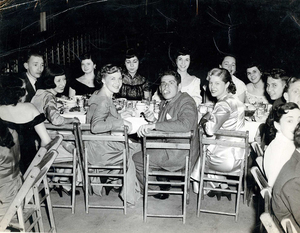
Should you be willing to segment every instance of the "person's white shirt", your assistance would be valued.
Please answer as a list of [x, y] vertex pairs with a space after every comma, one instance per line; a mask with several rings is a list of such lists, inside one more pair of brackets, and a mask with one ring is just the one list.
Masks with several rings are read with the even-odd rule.
[[295, 149], [295, 147], [294, 142], [286, 137], [281, 133], [277, 132], [275, 138], [269, 145], [266, 150], [264, 156], [264, 169], [266, 176], [267, 177], [269, 186], [273, 187], [274, 184], [280, 171], [284, 165], [291, 157]]
[[245, 96], [247, 89], [246, 84], [241, 80], [236, 77], [237, 76], [232, 75], [232, 80], [233, 82], [236, 86], [236, 93], [233, 95], [236, 97], [241, 96], [239, 95], [244, 94]]

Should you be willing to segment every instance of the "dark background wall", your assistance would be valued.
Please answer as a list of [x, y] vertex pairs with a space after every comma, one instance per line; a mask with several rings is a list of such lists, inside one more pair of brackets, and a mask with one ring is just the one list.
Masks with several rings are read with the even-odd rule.
[[[240, 0], [198, 0], [198, 8], [195, 0], [109, 0], [104, 2], [95, 0], [42, 0], [38, 3], [30, 1], [23, 5], [13, 6], [27, 1], [3, 1], [8, 4], [0, 7], [0, 62], [3, 64], [12, 58], [19, 58], [20, 65], [24, 54], [30, 47], [47, 47], [68, 36], [80, 33], [88, 33], [98, 28], [102, 29], [101, 46], [91, 46], [93, 51], [99, 53], [100, 65], [110, 62], [124, 64], [124, 52], [131, 47], [136, 47], [140, 52], [140, 72], [155, 83], [158, 71], [168, 67], [173, 69], [172, 56], [176, 48], [180, 46], [188, 46], [192, 51], [192, 62], [189, 72], [203, 79], [210, 68], [218, 66], [221, 57], [227, 54], [234, 54], [237, 58], [237, 76], [247, 82], [245, 74], [245, 67], [247, 63], [256, 60], [266, 69], [278, 67], [284, 69], [291, 75], [300, 76], [300, 68], [298, 59], [300, 54], [300, 10], [299, 1], [293, 1], [279, 0], [275, 1], [253, 0], [244, 1]], [[47, 32], [39, 32], [39, 11], [46, 11], [47, 17]]]

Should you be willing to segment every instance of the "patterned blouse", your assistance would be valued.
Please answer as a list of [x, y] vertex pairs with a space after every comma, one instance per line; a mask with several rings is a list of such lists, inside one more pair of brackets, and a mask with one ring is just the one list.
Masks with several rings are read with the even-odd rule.
[[118, 98], [125, 98], [129, 100], [142, 100], [144, 96], [144, 89], [148, 87], [148, 83], [145, 77], [144, 77], [137, 73], [133, 77], [127, 72], [123, 74], [123, 83], [121, 88], [119, 92], [116, 96]]
[[32, 98], [31, 103], [35, 105], [39, 112], [45, 114], [46, 118], [51, 124], [56, 125], [60, 125], [64, 124], [65, 117], [64, 119], [64, 117], [60, 115], [60, 112], [58, 108], [57, 99], [55, 94], [52, 89], [48, 89], [44, 90], [42, 89], [38, 89], [34, 97]]

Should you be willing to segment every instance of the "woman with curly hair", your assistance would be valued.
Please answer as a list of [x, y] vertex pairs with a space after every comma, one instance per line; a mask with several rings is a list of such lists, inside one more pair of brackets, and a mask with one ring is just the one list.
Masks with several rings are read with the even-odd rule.
[[[223, 68], [213, 68], [208, 74], [209, 88], [211, 95], [217, 99], [217, 101], [212, 112], [208, 112], [201, 118], [200, 123], [206, 134], [212, 137], [219, 129], [236, 131], [244, 129], [244, 104], [233, 96], [236, 91], [236, 87], [228, 70]], [[207, 160], [209, 169], [222, 172], [229, 172], [239, 167], [240, 165], [241, 159], [244, 155], [244, 149], [240, 148], [235, 148], [220, 146], [208, 146], [209, 151]], [[198, 159], [191, 176], [194, 180], [199, 181], [200, 179], [199, 175], [200, 165], [200, 159]], [[211, 191], [207, 194], [210, 198], [216, 196], [220, 201], [221, 195], [226, 195], [229, 200], [231, 200], [230, 193], [221, 192]], [[219, 188], [230, 189], [224, 184], [217, 184], [210, 182], [210, 186]], [[224, 140], [229, 140], [228, 138], [224, 138]], [[234, 138], [233, 140], [240, 140]], [[193, 189], [196, 193], [197, 190]], [[214, 178], [218, 178], [216, 175]]]
[[[122, 85], [122, 74], [120, 68], [111, 64], [107, 64], [99, 71], [96, 77], [96, 81], [102, 85], [101, 90], [95, 91], [88, 101], [87, 121], [91, 126], [89, 134], [110, 134], [110, 131], [118, 129], [128, 125], [130, 133], [132, 128], [132, 124], [124, 118], [124, 115], [119, 114], [113, 102], [113, 95], [119, 92]], [[124, 150], [124, 144], [120, 142], [106, 141], [88, 141], [86, 144], [88, 156], [88, 163], [92, 165], [105, 165], [105, 166], [121, 164]], [[140, 190], [139, 184], [136, 177], [135, 166], [132, 159], [133, 154], [141, 150], [140, 143], [129, 143], [129, 153], [130, 155], [128, 159], [127, 170], [127, 205], [133, 207], [140, 196], [139, 190]], [[93, 193], [100, 196], [102, 195], [102, 186], [93, 186]], [[93, 183], [101, 183], [105, 182], [109, 184], [110, 180], [100, 180], [98, 176], [91, 179]], [[112, 187], [105, 187], [106, 193], [108, 195]], [[123, 196], [123, 189], [120, 195]], [[108, 173], [112, 171], [107, 170]]]
[[[20, 172], [20, 161], [21, 155], [19, 137], [24, 136], [24, 133], [30, 131], [35, 131], [41, 140], [42, 147], [51, 141], [43, 122], [45, 119], [44, 115], [39, 113], [37, 109], [30, 103], [23, 103], [26, 92], [24, 82], [19, 78], [6, 75], [1, 75], [0, 82], [0, 221], [22, 184], [22, 176]], [[31, 141], [26, 138], [26, 142]]]
[[280, 171], [283, 166], [290, 158], [295, 149], [293, 139], [294, 131], [296, 126], [300, 121], [300, 110], [297, 104], [290, 102], [288, 103], [279, 105], [274, 108], [270, 114], [267, 120], [268, 124], [270, 128], [270, 132], [268, 137], [270, 141], [270, 143], [265, 152], [264, 157], [264, 168], [268, 181], [269, 186], [273, 186]]

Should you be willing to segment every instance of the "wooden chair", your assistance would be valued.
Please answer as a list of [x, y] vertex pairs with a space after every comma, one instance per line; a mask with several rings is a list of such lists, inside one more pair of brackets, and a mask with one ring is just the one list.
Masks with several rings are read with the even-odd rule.
[[[186, 221], [186, 208], [188, 200], [189, 187], [190, 179], [189, 180], [191, 166], [190, 157], [192, 154], [192, 145], [193, 131], [185, 132], [170, 132], [154, 131], [150, 131], [143, 139], [143, 146], [144, 168], [144, 175], [145, 179], [144, 184], [144, 197], [143, 218], [145, 223], [148, 217], [153, 217], [176, 218], [182, 218], [184, 225]], [[188, 152], [185, 159], [185, 164], [184, 168], [174, 172], [166, 171], [149, 171], [149, 154], [147, 154], [147, 149], [160, 149], [165, 150], [169, 149], [184, 150], [189, 150], [189, 154]], [[148, 213], [148, 194], [154, 194], [156, 193], [164, 193], [182, 195], [183, 197], [182, 214], [160, 214]], [[182, 187], [181, 190], [170, 189], [169, 191], [163, 190], [149, 190], [148, 185], [169, 185], [173, 186]], [[150, 181], [149, 176], [178, 177], [178, 179], [169, 181]], [[168, 142], [168, 139], [187, 139], [185, 140], [181, 140], [181, 142]]]
[[[249, 143], [248, 141], [249, 135], [248, 131], [241, 131], [219, 130], [214, 134], [217, 136], [222, 136], [234, 138], [238, 138], [242, 141], [232, 141], [221, 139], [216, 139], [212, 137], [206, 137], [202, 128], [199, 126], [200, 148], [201, 163], [200, 180], [200, 185], [198, 197], [197, 211], [197, 215], [199, 218], [200, 212], [220, 214], [226, 215], [235, 216], [235, 221], [239, 220], [238, 219], [240, 199], [241, 194], [245, 195], [244, 196], [244, 202], [246, 201], [247, 191], [247, 162], [249, 151]], [[241, 159], [240, 166], [237, 172], [221, 172], [210, 170], [205, 167], [207, 154], [207, 150], [206, 149], [208, 145], [219, 145], [227, 147], [233, 147], [245, 149], [244, 157]], [[205, 209], [201, 208], [202, 197], [204, 199], [204, 190], [212, 190], [233, 193], [237, 195], [235, 208], [235, 212], [228, 212], [213, 210]], [[220, 189], [216, 189], [208, 187], [204, 187], [204, 182], [206, 181], [217, 182], [231, 184], [237, 186], [237, 190]], [[227, 179], [218, 179], [210, 178], [206, 176], [208, 174], [225, 176]]]
[[256, 159], [255, 157], [256, 162], [262, 172], [263, 170], [263, 159], [264, 153], [260, 145], [256, 142], [252, 142], [251, 145], [252, 149], [254, 152], [255, 154], [256, 152]]
[[[57, 151], [53, 150], [46, 153], [46, 154], [38, 165], [34, 166], [28, 174], [24, 182], [10, 206], [3, 217], [0, 223], [0, 232], [3, 232], [7, 227], [11, 228], [16, 229], [22, 232], [28, 232], [33, 230], [36, 232], [45, 232], [42, 219], [40, 201], [38, 187], [42, 179], [43, 179], [57, 155]], [[26, 196], [29, 192], [33, 192], [33, 197], [29, 203], [24, 203], [25, 201]], [[13, 217], [17, 214], [16, 218]]]
[[260, 219], [266, 231], [270, 233], [282, 233], [280, 232], [295, 233], [300, 232], [300, 229], [296, 222], [292, 219], [287, 218], [283, 219], [279, 224], [279, 222], [276, 217], [272, 214], [271, 206], [272, 192], [272, 188], [269, 186], [265, 177], [261, 171], [257, 166], [255, 166], [251, 168], [251, 172], [257, 184], [260, 189], [260, 193], [264, 201], [264, 212], [260, 215]]
[[[79, 143], [78, 133], [79, 129], [79, 123], [76, 122], [72, 124], [68, 124], [60, 126], [55, 126], [49, 123], [45, 123], [47, 129], [49, 134], [53, 139], [58, 133], [63, 135], [63, 141], [73, 142], [76, 148], [73, 152], [73, 157], [72, 161], [68, 162], [54, 162], [52, 165], [52, 169], [47, 173], [48, 177], [69, 177], [71, 182], [63, 183], [55, 182], [53, 181], [49, 182], [49, 185], [54, 186], [70, 186], [72, 191], [71, 200], [71, 204], [53, 204], [53, 208], [70, 208], [73, 215], [75, 212], [76, 196], [75, 194], [76, 190], [77, 174], [79, 171], [83, 180], [84, 175], [83, 174], [83, 170], [82, 155], [80, 154]], [[57, 169], [70, 169], [73, 171], [70, 173], [58, 172]]]
[[[44, 177], [40, 185], [37, 184], [39, 188], [39, 192], [41, 195], [40, 204], [45, 203], [45, 206], [48, 212], [50, 226], [52, 230], [50, 231], [55, 232], [56, 232], [56, 228], [52, 206], [50, 195], [49, 184], [48, 186], [47, 176], [44, 176]], [[57, 149], [60, 145], [63, 139], [63, 135], [57, 135], [53, 140], [44, 147], [41, 147], [34, 158], [30, 165], [26, 171], [23, 177], [26, 179], [30, 173], [31, 170], [41, 162], [44, 158], [47, 152], [51, 151], [52, 150], [57, 150]], [[32, 190], [27, 194], [26, 198], [25, 203], [29, 203], [27, 202], [32, 198], [33, 194]]]
[[[85, 134], [82, 132], [90, 132], [90, 124], [80, 124], [79, 137], [80, 147], [81, 151], [84, 155], [84, 162], [85, 188], [85, 197], [86, 213], [89, 213], [89, 208], [110, 209], [122, 209], [125, 215], [127, 212], [127, 199], [126, 195], [127, 183], [127, 175], [126, 171], [127, 163], [127, 159], [129, 155], [128, 133], [128, 129], [129, 128], [125, 127], [119, 131], [113, 131], [113, 135], [103, 134]], [[96, 165], [92, 165], [88, 163], [88, 151], [85, 147], [84, 143], [91, 140], [108, 141], [112, 141], [125, 143], [124, 144], [123, 160], [122, 164], [116, 165], [104, 166]], [[89, 195], [92, 186], [115, 187], [122, 187], [124, 195], [122, 205], [106, 205], [94, 204], [90, 203]], [[107, 178], [110, 177], [120, 179], [122, 180], [122, 184], [111, 184], [105, 183], [101, 184], [97, 183], [92, 183], [89, 179], [93, 177], [103, 177]], [[95, 169], [114, 170], [119, 170], [120, 172], [116, 174], [110, 173], [95, 173], [94, 171]]]

